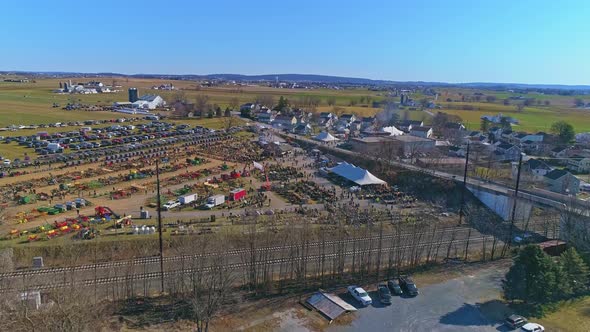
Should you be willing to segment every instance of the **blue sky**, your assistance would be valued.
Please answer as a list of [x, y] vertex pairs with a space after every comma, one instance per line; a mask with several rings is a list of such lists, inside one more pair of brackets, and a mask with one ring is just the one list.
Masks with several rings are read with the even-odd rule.
[[96, 1], [20, 0], [3, 2], [0, 23], [1, 48], [0, 55], [0, 70], [22, 70], [188, 74], [233, 73], [249, 74], [302, 73], [362, 77], [377, 79], [458, 82], [499, 82], [577, 84], [590, 84], [590, 3], [586, 0], [492, 0], [407, 0], [403, 1], [343, 0], [288, 1], [274, 0], [161, 1], [102, 0]]

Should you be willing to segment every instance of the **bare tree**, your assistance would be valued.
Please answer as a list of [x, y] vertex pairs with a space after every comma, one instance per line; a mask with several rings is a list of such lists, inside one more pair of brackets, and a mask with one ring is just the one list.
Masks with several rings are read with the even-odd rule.
[[336, 103], [336, 98], [332, 96], [331, 96], [327, 98], [327, 105], [330, 106], [334, 106]]
[[260, 95], [256, 98], [258, 103], [271, 109], [275, 106], [275, 98], [271, 95]]
[[237, 97], [232, 97], [229, 102], [229, 108], [234, 111], [236, 111], [238, 110], [240, 105], [239, 100]]
[[208, 100], [209, 102], [209, 96], [204, 94], [200, 94], [196, 96], [195, 101], [195, 110], [199, 112], [200, 112], [201, 117], [204, 117], [209, 109]]
[[231, 300], [231, 295], [234, 294], [232, 287], [235, 280], [235, 276], [234, 272], [226, 267], [227, 261], [224, 254], [209, 259], [210, 265], [206, 269], [202, 269], [192, 272], [199, 275], [191, 279], [192, 283], [192, 292], [189, 299], [191, 308], [190, 316], [192, 321], [196, 323], [198, 332], [207, 332], [211, 321], [219, 312], [223, 304]]
[[[30, 301], [23, 301], [15, 294], [4, 296], [0, 304], [0, 319], [2, 319], [2, 330], [18, 332], [23, 331], [73, 332], [86, 331], [98, 331], [105, 327], [110, 310], [106, 303], [95, 303], [85, 291], [71, 287], [68, 291], [58, 290], [48, 293], [44, 298], [47, 302], [38, 308], [34, 307]], [[82, 308], [89, 308], [89, 310], [82, 310]]]

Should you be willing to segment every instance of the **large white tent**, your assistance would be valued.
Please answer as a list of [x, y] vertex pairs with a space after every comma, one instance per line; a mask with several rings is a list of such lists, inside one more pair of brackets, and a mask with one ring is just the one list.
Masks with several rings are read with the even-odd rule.
[[321, 132], [321, 133], [314, 137], [314, 139], [319, 141], [328, 142], [336, 141], [339, 140], [330, 134], [331, 133], [325, 132]]
[[367, 185], [380, 184], [386, 184], [386, 182], [376, 177], [368, 171], [359, 167], [353, 165], [345, 162], [343, 162], [337, 166], [328, 170], [340, 176], [361, 186]]

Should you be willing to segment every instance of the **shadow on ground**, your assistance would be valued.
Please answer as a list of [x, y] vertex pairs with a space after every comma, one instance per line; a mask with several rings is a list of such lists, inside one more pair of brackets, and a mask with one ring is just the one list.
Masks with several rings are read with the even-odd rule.
[[[493, 326], [504, 321], [504, 320], [511, 312], [506, 304], [499, 300], [492, 300], [486, 302], [473, 304], [465, 303], [455, 311], [447, 313], [440, 318], [440, 323], [446, 325], [469, 326]], [[510, 331], [505, 325], [500, 325], [496, 330], [503, 331]]]

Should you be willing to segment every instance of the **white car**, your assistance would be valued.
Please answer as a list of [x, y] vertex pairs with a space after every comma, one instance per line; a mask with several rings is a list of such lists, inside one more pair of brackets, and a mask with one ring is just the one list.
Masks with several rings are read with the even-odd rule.
[[178, 200], [174, 201], [171, 200], [164, 204], [163, 207], [166, 210], [170, 210], [181, 205], [179, 201]]
[[363, 288], [355, 286], [349, 286], [348, 289], [349, 293], [358, 301], [364, 306], [366, 306], [372, 304], [372, 300], [371, 298], [368, 294]]
[[545, 331], [543, 326], [540, 325], [535, 323], [527, 323], [521, 327], [521, 331], [530, 332], [543, 332]]
[[10, 166], [11, 162], [11, 160], [9, 159], [4, 159], [3, 161], [3, 165], [6, 166]]

